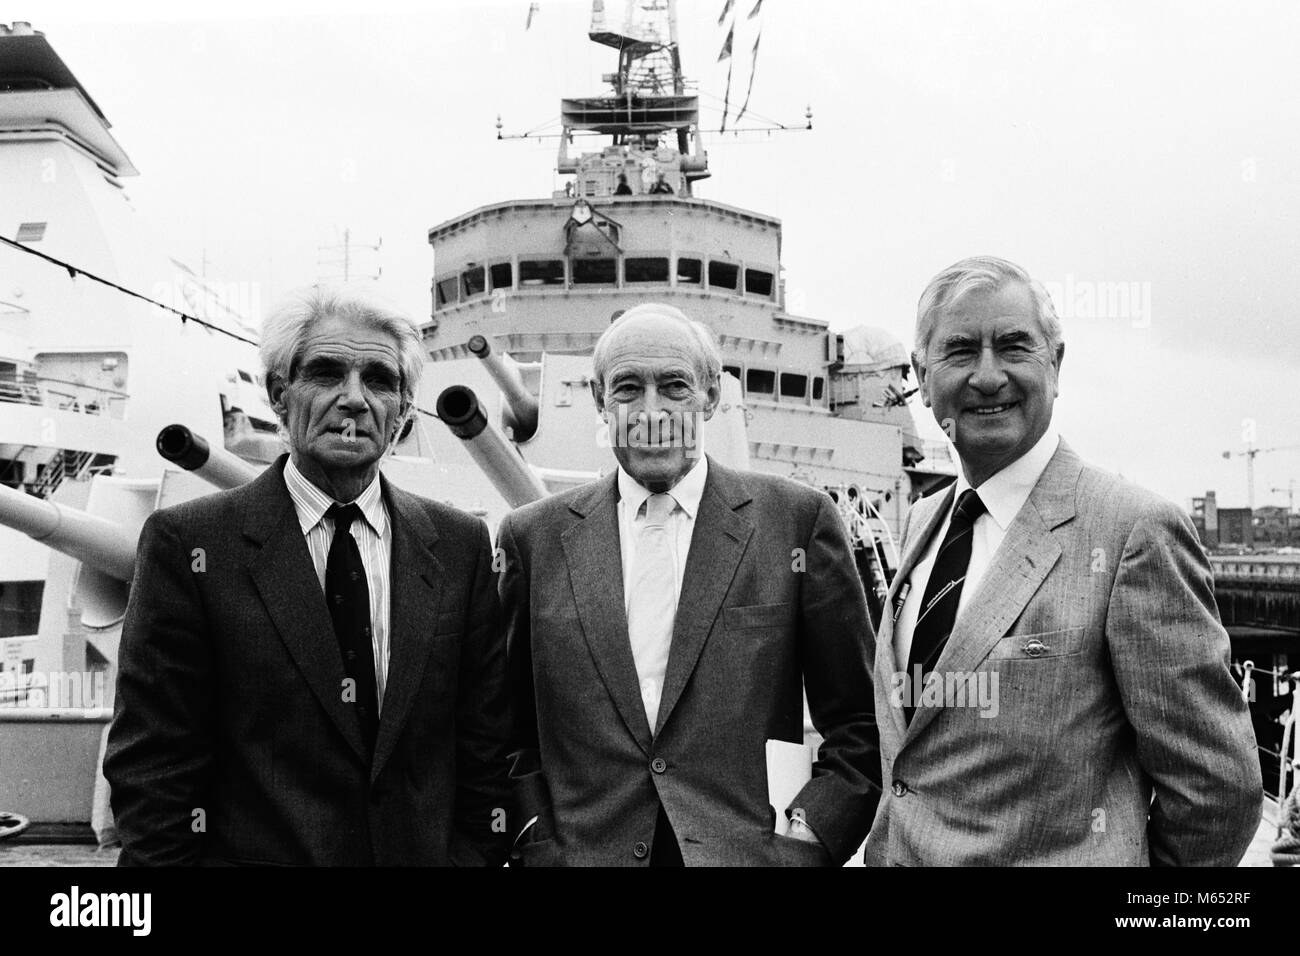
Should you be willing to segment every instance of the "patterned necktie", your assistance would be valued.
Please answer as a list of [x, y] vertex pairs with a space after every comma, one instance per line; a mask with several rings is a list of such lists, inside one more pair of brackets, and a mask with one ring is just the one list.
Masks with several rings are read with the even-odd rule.
[[[971, 554], [974, 521], [988, 510], [974, 489], [967, 489], [958, 498], [947, 532], [941, 544], [929, 577], [912, 637], [907, 669], [908, 679], [914, 678], [916, 665], [921, 665], [921, 683], [913, 682], [910, 700], [916, 701], [926, 678], [933, 669], [952, 631]], [[912, 719], [914, 707], [905, 705], [905, 714], [908, 724]]]
[[676, 609], [676, 581], [670, 528], [666, 521], [677, 504], [670, 494], [653, 494], [645, 502], [645, 518], [637, 531], [628, 605], [628, 632], [643, 702], [652, 734], [655, 729], [671, 643]]
[[353, 681], [354, 694], [345, 696], [346, 701], [351, 697], [368, 751], [373, 754], [378, 725], [378, 710], [368, 584], [358, 545], [350, 532], [351, 523], [362, 518], [360, 510], [356, 504], [335, 505], [326, 512], [334, 521], [334, 533], [328, 555], [325, 580], [327, 603], [342, 656], [346, 677]]

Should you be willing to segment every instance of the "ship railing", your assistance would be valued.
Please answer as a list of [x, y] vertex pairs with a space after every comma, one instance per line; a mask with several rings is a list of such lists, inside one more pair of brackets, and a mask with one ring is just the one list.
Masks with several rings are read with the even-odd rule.
[[[1276, 750], [1257, 742], [1257, 748], [1263, 756], [1275, 761], [1278, 769], [1276, 777], [1272, 780], [1266, 775], [1263, 782], [1265, 795], [1280, 806], [1300, 785], [1300, 742], [1297, 738], [1297, 721], [1300, 716], [1300, 670], [1278, 669], [1258, 666], [1251, 659], [1243, 662], [1234, 661], [1233, 670], [1241, 675], [1241, 691], [1243, 699], [1249, 704], [1255, 700], [1255, 675], [1269, 675], [1277, 681], [1290, 683], [1291, 706], [1277, 718], [1283, 727], [1280, 747]], [[1283, 814], [1279, 813], [1276, 823], [1276, 837], [1281, 838], [1284, 826]]]
[[0, 375], [0, 403], [41, 406], [84, 414], [105, 416], [121, 420], [124, 416], [127, 393], [56, 378], [24, 375], [19, 377]]
[[66, 479], [81, 480], [86, 477], [96, 456], [93, 452], [64, 449], [55, 454], [36, 480], [30, 483], [27, 493], [43, 498], [49, 498]]

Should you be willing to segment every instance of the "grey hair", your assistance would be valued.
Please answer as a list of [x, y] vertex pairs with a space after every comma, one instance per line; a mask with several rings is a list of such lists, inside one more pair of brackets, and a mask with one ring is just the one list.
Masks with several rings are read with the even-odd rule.
[[692, 319], [674, 306], [658, 303], [644, 303], [627, 310], [615, 318], [597, 341], [593, 353], [593, 366], [596, 389], [603, 391], [609, 359], [610, 344], [620, 328], [630, 320], [652, 316], [667, 318], [676, 321], [685, 327], [694, 347], [697, 375], [706, 388], [714, 386], [720, 379], [722, 368], [722, 359], [714, 334], [704, 323]]
[[264, 322], [259, 350], [268, 397], [277, 383], [287, 384], [291, 381], [304, 339], [316, 323], [331, 317], [340, 317], [390, 334], [397, 340], [403, 410], [407, 410], [413, 404], [423, 369], [425, 357], [421, 333], [413, 320], [380, 300], [372, 290], [350, 285], [322, 285], [318, 284], [290, 294]]
[[1019, 266], [1007, 260], [991, 256], [977, 256], [964, 259], [946, 268], [931, 280], [919, 298], [913, 358], [918, 361], [924, 357], [939, 314], [972, 291], [995, 291], [1008, 282], [1023, 282], [1031, 292], [1038, 319], [1051, 353], [1055, 355], [1063, 344], [1063, 330], [1051, 299], [1045, 287]]

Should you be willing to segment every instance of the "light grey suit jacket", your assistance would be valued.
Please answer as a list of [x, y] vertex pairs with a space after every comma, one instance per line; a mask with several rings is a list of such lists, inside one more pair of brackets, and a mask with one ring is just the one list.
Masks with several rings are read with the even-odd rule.
[[1188, 518], [1176, 505], [1086, 464], [1062, 441], [960, 617], [935, 667], [952, 685], [956, 705], [966, 689], [966, 706], [918, 707], [909, 726], [898, 703], [892, 612], [897, 595], [951, 505], [953, 489], [915, 503], [903, 528], [903, 557], [879, 632], [874, 678], [885, 790], [866, 848], [867, 863], [901, 865], [1073, 864], [1078, 865], [1235, 865], [1255, 834], [1262, 806], [1261, 775], [1247, 706], [1229, 672], [1229, 640], [1218, 619], [1209, 567]]

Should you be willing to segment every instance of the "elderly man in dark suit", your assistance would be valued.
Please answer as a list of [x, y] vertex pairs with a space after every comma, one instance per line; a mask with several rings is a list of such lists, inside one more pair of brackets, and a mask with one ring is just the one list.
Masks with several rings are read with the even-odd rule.
[[952, 437], [962, 465], [955, 486], [917, 502], [904, 525], [901, 562], [881, 629], [876, 665], [876, 694], [886, 792], [865, 851], [868, 863], [904, 865], [1236, 865], [1250, 843], [1262, 808], [1261, 779], [1247, 707], [1229, 671], [1229, 639], [1218, 619], [1209, 566], [1187, 515], [1172, 503], [1080, 460], [1051, 425], [1065, 343], [1047, 291], [1017, 265], [991, 256], [959, 261], [934, 278], [920, 299], [914, 360], [924, 402]]
[[[670, 306], [642, 305], [626, 312], [604, 334], [595, 349], [593, 394], [610, 430], [619, 469], [600, 481], [522, 508], [505, 519], [498, 538], [506, 561], [500, 587], [507, 616], [511, 681], [516, 717], [517, 856], [524, 865], [825, 865], [844, 862], [865, 836], [879, 795], [879, 767], [869, 672], [873, 635], [843, 522], [826, 494], [783, 478], [731, 471], [699, 453], [700, 426], [719, 402], [720, 359], [709, 331]], [[780, 813], [792, 819], [791, 836], [775, 835], [765, 762], [766, 740], [803, 741], [804, 687], [814, 723], [824, 738], [810, 781]]]
[[353, 293], [316, 289], [272, 317], [264, 329], [262, 351], [268, 393], [289, 440], [290, 452], [247, 485], [154, 513], [145, 525], [121, 645], [116, 706], [105, 762], [125, 864], [485, 865], [503, 862], [506, 848], [508, 703], [503, 640], [488, 533], [481, 520], [395, 488], [379, 474], [379, 460], [393, 444], [411, 410], [424, 358], [418, 333], [409, 320]]

